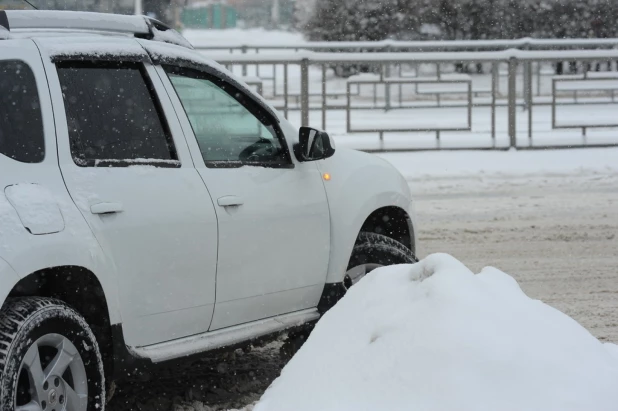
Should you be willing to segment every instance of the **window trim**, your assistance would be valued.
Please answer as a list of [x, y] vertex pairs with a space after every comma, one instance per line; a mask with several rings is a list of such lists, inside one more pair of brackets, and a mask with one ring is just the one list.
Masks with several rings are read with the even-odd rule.
[[[272, 129], [282, 148], [284, 158], [282, 163], [276, 163], [257, 161], [227, 160], [213, 160], [207, 161], [201, 156], [204, 163], [207, 168], [240, 168], [244, 166], [254, 166], [268, 168], [274, 168], [293, 169], [295, 167], [287, 141], [281, 128], [279, 120], [271, 110], [266, 110], [261, 103], [243, 89], [228, 81], [224, 76], [220, 76], [204, 70], [175, 64], [160, 64], [180, 102], [183, 112], [190, 124], [193, 133], [193, 137], [197, 140], [194, 128], [190, 121], [182, 99], [173, 84], [170, 78], [170, 74], [191, 78], [205, 80], [209, 81], [219, 88], [224, 93], [237, 102], [247, 110], [264, 126]], [[264, 120], [271, 124], [266, 126]], [[241, 95], [241, 99], [235, 97]], [[221, 87], [223, 84], [226, 88]]]
[[[100, 59], [77, 60], [75, 59], [68, 58], [64, 59], [58, 59], [54, 61], [57, 71], [61, 68], [122, 68], [137, 69], [140, 73], [148, 91], [154, 106], [162, 128], [170, 154], [171, 160], [161, 159], [141, 158], [131, 159], [81, 159], [74, 154], [80, 152], [76, 146], [76, 142], [71, 138], [70, 133], [67, 129], [71, 154], [74, 163], [79, 167], [90, 167], [94, 168], [111, 167], [127, 167], [139, 165], [152, 166], [159, 168], [181, 168], [182, 166], [169, 124], [162, 105], [151, 78], [148, 74], [144, 61]], [[64, 111], [65, 117], [68, 121], [66, 104], [63, 97]]]
[[263, 110], [267, 112], [280, 124], [280, 121], [274, 110], [266, 102], [254, 95], [251, 90], [236, 80], [231, 74], [219, 69], [212, 65], [205, 63], [198, 56], [178, 55], [167, 54], [153, 51], [147, 48], [147, 51], [153, 64], [160, 66], [169, 66], [190, 69], [213, 76], [222, 80], [228, 84], [238, 89], [241, 93], [246, 95], [258, 105]]

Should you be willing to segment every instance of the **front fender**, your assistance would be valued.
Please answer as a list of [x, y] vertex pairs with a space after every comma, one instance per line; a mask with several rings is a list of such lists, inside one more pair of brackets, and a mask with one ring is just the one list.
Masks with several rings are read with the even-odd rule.
[[325, 180], [324, 184], [330, 208], [331, 236], [331, 245], [328, 271], [326, 283], [334, 283], [342, 281], [357, 237], [364, 222], [372, 212], [382, 207], [395, 206], [403, 209], [413, 218], [410, 189], [406, 181], [394, 167], [384, 160], [374, 155], [347, 149], [337, 149], [335, 155], [329, 159], [318, 162], [321, 172], [330, 174], [330, 180]]

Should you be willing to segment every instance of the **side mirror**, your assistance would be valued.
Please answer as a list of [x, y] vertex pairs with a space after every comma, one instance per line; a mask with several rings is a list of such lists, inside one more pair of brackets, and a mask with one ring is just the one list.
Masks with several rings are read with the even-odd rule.
[[308, 127], [301, 127], [299, 133], [299, 143], [294, 146], [294, 152], [298, 161], [304, 162], [313, 161], [329, 158], [335, 154], [335, 147], [334, 142], [326, 132]]

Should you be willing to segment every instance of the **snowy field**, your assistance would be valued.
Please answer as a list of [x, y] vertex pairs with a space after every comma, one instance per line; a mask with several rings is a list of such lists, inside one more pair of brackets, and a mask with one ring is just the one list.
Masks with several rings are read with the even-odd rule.
[[[530, 298], [538, 299], [571, 317], [603, 343], [618, 343], [618, 228], [618, 149], [584, 149], [553, 151], [483, 152], [476, 151], [397, 153], [382, 155], [405, 175], [415, 196], [419, 228], [419, 258], [438, 252], [450, 253], [476, 274], [486, 266], [493, 266], [511, 275]], [[156, 381], [119, 388], [109, 408], [113, 411], [138, 409], [149, 410], [201, 411], [239, 409], [256, 402], [285, 365], [278, 353], [280, 344], [276, 342], [248, 353], [240, 351], [224, 357], [205, 358], [178, 371], [162, 372]], [[562, 356], [573, 340], [585, 359], [584, 365], [573, 362], [571, 369], [589, 372], [596, 358], [604, 355], [595, 339], [585, 337], [585, 332], [571, 323], [573, 334], [563, 335], [564, 329], [535, 334], [531, 331], [525, 336], [527, 353], [537, 355], [553, 348]], [[516, 362], [503, 361], [497, 375], [523, 372]], [[462, 368], [456, 375], [483, 380], [489, 377], [474, 368]], [[533, 327], [520, 317], [517, 327]], [[506, 320], [499, 332], [510, 332]], [[438, 389], [436, 400], [443, 400], [444, 392]], [[603, 409], [572, 406], [561, 409]], [[478, 348], [489, 342], [474, 340]], [[568, 379], [577, 378], [564, 369]], [[435, 387], [442, 387], [442, 381], [435, 383]]]

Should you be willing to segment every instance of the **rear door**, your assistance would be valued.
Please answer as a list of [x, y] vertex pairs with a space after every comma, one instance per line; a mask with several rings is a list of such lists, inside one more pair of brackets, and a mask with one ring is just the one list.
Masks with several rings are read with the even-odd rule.
[[[213, 204], [199, 175], [195, 169], [174, 112], [146, 54], [133, 40], [112, 39], [114, 43], [101, 45], [105, 40], [97, 40], [92, 49], [112, 50], [105, 55], [73, 54], [70, 50], [52, 55], [46, 63], [56, 117], [60, 168], [70, 193], [104, 249], [116, 264], [124, 337], [130, 346], [143, 346], [203, 332], [209, 328], [214, 308], [217, 247], [217, 222]], [[118, 49], [120, 57], [114, 57], [113, 49]]]

